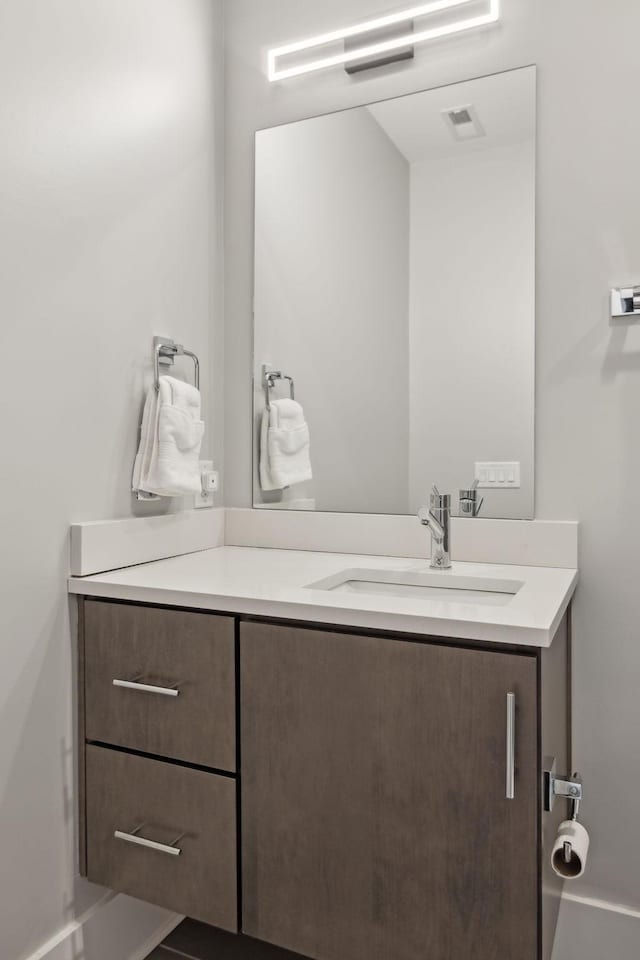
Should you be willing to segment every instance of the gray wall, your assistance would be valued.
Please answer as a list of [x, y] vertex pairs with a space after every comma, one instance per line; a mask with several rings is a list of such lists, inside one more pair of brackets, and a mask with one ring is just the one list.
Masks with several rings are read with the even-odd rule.
[[76, 880], [72, 651], [65, 581], [68, 570], [68, 529], [71, 521], [131, 515], [133, 509], [129, 489], [144, 382], [150, 372], [149, 354], [154, 331], [176, 336], [202, 356], [209, 449], [220, 455], [223, 434], [210, 419], [221, 404], [222, 343], [220, 337], [221, 220], [217, 204], [221, 171], [217, 127], [222, 118], [221, 28], [219, 4], [210, 0], [3, 0], [0, 7], [0, 312], [2, 327], [2, 453], [0, 457], [0, 601], [2, 608], [2, 669], [0, 673], [0, 957], [13, 960], [27, 956], [88, 906], [100, 891]]
[[482, 490], [482, 517], [533, 518], [534, 501], [535, 207], [535, 142], [531, 140], [411, 164], [410, 422], [410, 513], [424, 503], [430, 484], [435, 480], [440, 488], [454, 493], [473, 482], [475, 462], [520, 462], [521, 487], [513, 490]]
[[[303, 405], [311, 436], [312, 481], [291, 487], [286, 496], [315, 498], [316, 509], [355, 512], [407, 512], [408, 448], [409, 172], [409, 164], [367, 110], [357, 110], [258, 133], [256, 148], [255, 374], [256, 436], [264, 403], [260, 372], [263, 361], [295, 377], [296, 397]], [[273, 493], [263, 498], [257, 481], [255, 502], [274, 499]]]
[[534, 62], [539, 65], [537, 343], [537, 517], [582, 520], [581, 583], [575, 605], [574, 721], [576, 762], [588, 785], [583, 817], [594, 835], [589, 875], [571, 890], [640, 909], [640, 832], [637, 826], [640, 756], [638, 749], [640, 652], [636, 490], [640, 467], [638, 413], [640, 402], [640, 325], [609, 321], [606, 294], [611, 281], [640, 280], [640, 203], [637, 183], [640, 128], [632, 119], [640, 76], [636, 38], [640, 29], [640, 6], [624, 0], [585, 4], [583, 0], [511, 0], [503, 5], [503, 21], [498, 28], [429, 45], [405, 68], [383, 69], [351, 81], [340, 69], [272, 86], [265, 81], [264, 63], [267, 47], [368, 17], [372, 11], [371, 0], [278, 0], [233, 0], [228, 4], [226, 237], [228, 257], [226, 280], [226, 484], [228, 505], [251, 504], [251, 441], [246, 426], [251, 420], [251, 334], [253, 130], [265, 126]]

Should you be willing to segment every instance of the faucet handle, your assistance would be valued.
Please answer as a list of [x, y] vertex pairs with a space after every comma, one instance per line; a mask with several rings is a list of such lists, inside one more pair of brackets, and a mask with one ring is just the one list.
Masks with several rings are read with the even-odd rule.
[[438, 543], [442, 543], [445, 538], [445, 530], [439, 520], [435, 517], [430, 508], [423, 506], [418, 509], [417, 517], [423, 525], [428, 527], [434, 539]]
[[478, 517], [484, 502], [484, 497], [478, 503], [478, 486], [479, 482], [477, 477], [470, 488], [464, 489], [460, 489], [459, 493], [460, 509], [461, 516], [466, 517]]

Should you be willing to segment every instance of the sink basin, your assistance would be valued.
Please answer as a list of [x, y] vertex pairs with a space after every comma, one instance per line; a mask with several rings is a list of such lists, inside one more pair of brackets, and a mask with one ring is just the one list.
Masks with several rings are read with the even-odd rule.
[[493, 606], [502, 606], [508, 604], [523, 585], [522, 581], [460, 576], [445, 572], [419, 572], [357, 568], [349, 569], [306, 586], [310, 588], [342, 593], [388, 596], [398, 598], [433, 600], [442, 600], [453, 603], [483, 604]]

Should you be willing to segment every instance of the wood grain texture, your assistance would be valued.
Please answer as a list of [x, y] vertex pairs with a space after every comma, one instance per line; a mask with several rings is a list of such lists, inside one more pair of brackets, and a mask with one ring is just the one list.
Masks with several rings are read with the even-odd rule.
[[[88, 878], [92, 881], [233, 932], [237, 930], [236, 800], [234, 779], [100, 747], [89, 745], [87, 749], [87, 848]], [[181, 835], [178, 845], [182, 851], [181, 856], [172, 856], [125, 842], [114, 837], [114, 830], [130, 832], [143, 823], [142, 836], [168, 845]]]
[[[545, 757], [556, 757], [557, 773], [571, 775], [570, 723], [568, 697], [570, 674], [570, 642], [569, 629], [570, 619], [568, 614], [560, 625], [550, 648], [540, 651], [541, 685], [540, 723], [541, 737], [541, 758], [543, 762]], [[541, 865], [542, 899], [541, 924], [542, 960], [551, 960], [563, 886], [563, 882], [553, 871], [551, 865], [551, 853], [559, 825], [564, 820], [568, 818], [571, 808], [567, 801], [558, 799], [552, 812], [542, 813], [543, 802], [541, 797], [541, 832], [542, 838]]]
[[[232, 772], [236, 769], [235, 701], [235, 647], [233, 618], [175, 610], [86, 600], [85, 612], [86, 739]], [[115, 687], [112, 679], [129, 680], [139, 676], [146, 682], [163, 686], [179, 685], [180, 693], [176, 698]]]
[[[538, 956], [538, 822], [537, 657], [249, 623], [241, 626], [241, 710], [243, 870], [243, 932], [319, 960], [535, 960]], [[515, 801], [505, 800], [506, 693], [517, 694], [517, 785]]]

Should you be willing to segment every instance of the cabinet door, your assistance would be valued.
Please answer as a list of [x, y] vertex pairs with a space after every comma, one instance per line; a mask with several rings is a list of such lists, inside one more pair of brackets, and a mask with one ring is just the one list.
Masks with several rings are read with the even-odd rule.
[[[537, 660], [529, 656], [258, 624], [243, 624], [241, 638], [241, 721], [243, 866], [243, 932], [320, 960], [536, 960], [538, 953]], [[516, 696], [516, 758], [515, 799], [507, 799], [507, 693]]]

